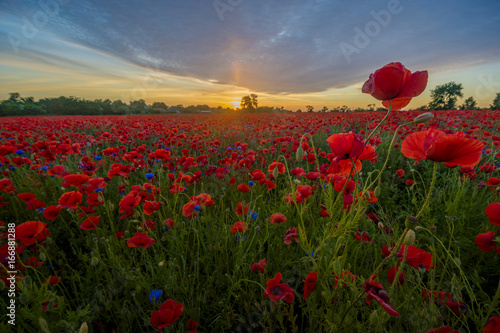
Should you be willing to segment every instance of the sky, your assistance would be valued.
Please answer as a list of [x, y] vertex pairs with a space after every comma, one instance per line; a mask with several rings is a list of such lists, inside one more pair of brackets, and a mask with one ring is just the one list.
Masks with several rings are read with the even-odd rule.
[[412, 71], [427, 70], [430, 76], [427, 88], [421, 96], [413, 99], [407, 108], [415, 108], [429, 102], [430, 91], [438, 85], [452, 81], [463, 84], [464, 99], [472, 95], [482, 107], [489, 107], [500, 88], [500, 1], [496, 0], [380, 0], [166, 0], [162, 1], [142, 0], [0, 0], [0, 99], [7, 99], [9, 91], [36, 98], [74, 96], [90, 99], [119, 99], [125, 102], [142, 99], [149, 103], [160, 100], [168, 105], [187, 105], [207, 104], [211, 106], [238, 107], [243, 96], [253, 93], [258, 95], [259, 104], [295, 110], [311, 104], [317, 109], [341, 106], [364, 107], [372, 103], [381, 106], [380, 102], [361, 92], [362, 85], [375, 70], [391, 62], [400, 62]]

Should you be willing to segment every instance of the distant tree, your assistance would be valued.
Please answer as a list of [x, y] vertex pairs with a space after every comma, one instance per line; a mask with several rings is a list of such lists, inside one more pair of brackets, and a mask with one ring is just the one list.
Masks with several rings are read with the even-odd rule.
[[257, 101], [258, 96], [255, 94], [251, 94], [250, 97], [251, 97], [251, 101], [253, 108], [257, 109], [258, 105], [258, 99]]
[[345, 105], [344, 104], [341, 108], [340, 106], [340, 112], [351, 112], [351, 111], [350, 107], [349, 107]]
[[457, 99], [463, 97], [462, 89], [463, 89], [462, 84], [458, 84], [454, 82], [450, 82], [445, 84], [436, 86], [436, 88], [431, 91], [431, 101], [429, 104], [429, 109], [440, 110], [450, 110], [455, 108], [456, 106]]
[[314, 111], [314, 107], [310, 105], [306, 105], [307, 112], [313, 112]]
[[328, 112], [329, 108], [328, 110], [328, 107], [324, 106], [321, 111], [322, 112]]
[[387, 111], [388, 109], [384, 107], [380, 107], [375, 110], [377, 111]]
[[242, 97], [240, 105], [241, 109], [245, 109], [250, 110], [254, 109], [252, 101], [252, 98], [248, 95], [243, 97]]
[[303, 110], [299, 109], [295, 111], [298, 113], [302, 113], [302, 111]]
[[421, 106], [416, 108], [415, 110], [424, 111], [429, 110], [429, 107], [427, 105], [423, 105]]
[[493, 104], [489, 107], [493, 110], [500, 110], [500, 93], [497, 93], [497, 94], [494, 100], [493, 99]]
[[20, 95], [19, 93], [15, 92], [13, 93], [9, 93], [10, 96], [8, 100], [9, 101], [13, 103], [15, 103], [19, 101]]
[[464, 101], [464, 102], [460, 107], [460, 109], [465, 110], [476, 110], [477, 108], [477, 102], [472, 96], [468, 98]]
[[368, 104], [367, 109], [369, 111], [374, 111], [376, 106], [376, 104]]
[[163, 102], [155, 102], [152, 104], [152, 108], [162, 109], [167, 110], [168, 108], [168, 106]]

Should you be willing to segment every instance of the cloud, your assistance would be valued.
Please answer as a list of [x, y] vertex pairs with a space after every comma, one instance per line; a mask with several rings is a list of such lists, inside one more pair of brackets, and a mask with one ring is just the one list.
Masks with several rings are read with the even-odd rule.
[[[411, 71], [427, 69], [433, 71], [497, 62], [500, 58], [498, 47], [500, 24], [498, 13], [500, 5], [497, 1], [483, 1], [478, 4], [471, 1], [389, 0], [379, 1], [357, 0], [353, 2], [317, 0], [277, 0], [153, 1], [149, 0], [125, 1], [71, 1], [53, 0], [61, 3], [40, 30], [54, 34], [57, 38], [101, 52], [129, 63], [175, 75], [237, 86], [257, 92], [272, 94], [302, 94], [346, 87], [366, 79], [371, 72], [391, 61], [402, 61]], [[32, 22], [35, 15], [44, 9], [40, 5], [43, 1], [28, 1], [21, 4], [4, 1], [0, 9], [17, 23], [17, 31], [26, 19]], [[31, 49], [47, 60], [55, 50]], [[72, 67], [71, 59], [59, 59], [55, 57], [51, 60]], [[16, 31], [11, 25], [3, 31]], [[0, 44], [9, 44], [3, 36]]]

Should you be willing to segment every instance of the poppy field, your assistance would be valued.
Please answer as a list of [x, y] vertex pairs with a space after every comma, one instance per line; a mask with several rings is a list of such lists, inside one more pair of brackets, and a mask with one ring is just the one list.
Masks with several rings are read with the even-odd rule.
[[[362, 90], [389, 106], [389, 112], [275, 114], [31, 117], [0, 118], [0, 201], [2, 316], [0, 332], [295, 332], [500, 332], [500, 111], [397, 111], [425, 89], [427, 72], [412, 73], [392, 63], [371, 75]], [[381, 87], [376, 75], [399, 85]], [[9, 325], [10, 313], [15, 313], [16, 326]]]

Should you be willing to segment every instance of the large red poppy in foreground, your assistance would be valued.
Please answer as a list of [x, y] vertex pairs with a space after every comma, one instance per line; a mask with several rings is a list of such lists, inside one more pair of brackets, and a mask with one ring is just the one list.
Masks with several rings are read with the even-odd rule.
[[468, 167], [473, 167], [480, 161], [482, 151], [484, 148], [484, 144], [477, 140], [466, 138], [462, 132], [454, 134], [446, 134], [442, 131], [432, 128], [426, 129], [428, 130], [413, 133], [405, 138], [401, 146], [401, 152], [405, 157], [420, 160], [428, 160], [440, 162], [447, 162], [450, 164]]
[[388, 100], [391, 100], [391, 106], [392, 110], [398, 110], [408, 105], [412, 98], [418, 96], [425, 90], [428, 79], [428, 71], [419, 71], [412, 73], [397, 61], [396, 63], [390, 63], [375, 71], [364, 84], [362, 88], [362, 93], [368, 93], [378, 100], [382, 100], [384, 106], [388, 107]]

